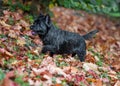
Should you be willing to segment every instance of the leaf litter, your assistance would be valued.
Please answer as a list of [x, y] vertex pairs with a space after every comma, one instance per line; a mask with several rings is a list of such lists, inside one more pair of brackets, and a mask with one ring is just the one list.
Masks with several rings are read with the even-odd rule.
[[81, 62], [77, 59], [70, 56], [68, 56], [54, 55], [54, 58], [53, 58], [46, 54], [47, 55], [40, 54], [40, 52], [42, 48], [42, 43], [39, 38], [38, 36], [33, 36], [29, 28], [30, 24], [24, 17], [25, 15], [21, 13], [17, 12], [12, 12], [8, 10], [4, 10], [3, 12], [3, 16], [0, 17], [0, 66], [2, 71], [5, 75], [4, 77], [0, 77], [0, 78], [4, 78], [0, 81], [0, 86], [120, 86], [120, 49], [120, 26], [116, 26], [116, 22], [104, 17], [92, 14], [89, 14], [82, 11], [76, 11], [69, 9], [57, 7], [50, 10], [54, 13], [53, 21], [57, 22], [57, 27], [58, 25], [61, 29], [82, 34], [84, 34], [88, 32], [93, 29], [99, 29], [100, 31], [91, 41], [87, 41], [87, 51], [86, 60], [85, 62]]

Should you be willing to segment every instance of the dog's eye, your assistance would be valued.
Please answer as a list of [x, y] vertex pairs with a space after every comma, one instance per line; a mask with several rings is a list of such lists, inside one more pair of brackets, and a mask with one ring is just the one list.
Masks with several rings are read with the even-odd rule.
[[40, 23], [42, 24], [39, 25], [43, 28], [45, 28], [45, 24]]
[[38, 23], [36, 22], [32, 23], [36, 25]]

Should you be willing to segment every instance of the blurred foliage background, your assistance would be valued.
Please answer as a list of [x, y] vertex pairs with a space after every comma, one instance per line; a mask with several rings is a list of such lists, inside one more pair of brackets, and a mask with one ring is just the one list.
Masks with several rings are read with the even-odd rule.
[[[2, 5], [9, 7], [10, 10], [14, 11], [20, 9], [24, 11], [24, 12], [28, 12], [32, 14], [39, 14], [40, 10], [41, 11], [44, 13], [48, 13], [49, 12], [50, 14], [50, 10], [48, 9], [55, 7], [55, 6], [59, 6], [67, 8], [71, 8], [77, 10], [84, 10], [91, 13], [102, 14], [103, 14], [114, 17], [120, 17], [120, 1], [118, 0], [0, 0], [0, 4], [2, 1]], [[5, 9], [4, 7], [3, 9]]]

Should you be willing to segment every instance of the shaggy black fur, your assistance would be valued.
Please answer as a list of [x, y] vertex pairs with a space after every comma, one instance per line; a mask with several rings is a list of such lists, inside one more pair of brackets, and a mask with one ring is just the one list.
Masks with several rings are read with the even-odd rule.
[[98, 30], [91, 31], [91, 32], [85, 35], [81, 36], [79, 34], [71, 32], [66, 31], [59, 29], [56, 28], [52, 23], [49, 15], [46, 15], [40, 14], [38, 18], [34, 21], [33, 25], [30, 26], [31, 29], [34, 33], [38, 34], [42, 41], [43, 41], [43, 45], [44, 45], [42, 49], [42, 53], [45, 53], [49, 51], [51, 56], [54, 54], [72, 54], [72, 56], [75, 56], [77, 54], [80, 60], [80, 61], [84, 61], [85, 60], [86, 50], [86, 45], [85, 40], [87, 40], [93, 37], [98, 31]]

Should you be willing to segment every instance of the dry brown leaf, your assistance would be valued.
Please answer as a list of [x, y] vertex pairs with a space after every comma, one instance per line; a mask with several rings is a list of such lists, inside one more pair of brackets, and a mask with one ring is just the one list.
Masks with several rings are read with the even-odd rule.
[[117, 80], [118, 79], [117, 75], [111, 72], [108, 73], [109, 77], [111, 77], [112, 80]]
[[11, 29], [18, 30], [19, 31], [23, 28], [18, 24], [13, 26], [12, 25]]
[[31, 51], [33, 54], [38, 55], [39, 55], [41, 51], [43, 46], [39, 46], [34, 50], [33, 48]]
[[20, 37], [19, 37], [17, 41], [17, 44], [21, 46], [24, 46], [26, 43], [25, 39]]
[[69, 67], [71, 66], [67, 67], [65, 67], [67, 66], [63, 67], [63, 71], [69, 73], [73, 73], [74, 74], [78, 72], [79, 70], [75, 67]]
[[12, 54], [3, 48], [0, 48], [0, 54], [1, 52], [2, 56], [13, 57], [13, 54]]
[[85, 61], [91, 63], [89, 62], [94, 63], [96, 62], [95, 57], [94, 58], [91, 54], [87, 54], [89, 55], [86, 55], [86, 57]]
[[22, 18], [20, 14], [18, 13], [13, 13], [13, 16], [15, 20], [20, 20]]
[[120, 86], [120, 80], [118, 80], [115, 84], [114, 86]]
[[[8, 10], [4, 10], [3, 13], [5, 15], [10, 15], [12, 13]], [[8, 0], [3, 0], [6, 1]]]
[[30, 26], [26, 21], [22, 20], [20, 20], [20, 23], [22, 26], [23, 27], [27, 30], [29, 30], [29, 26]]
[[10, 57], [13, 57], [13, 54], [9, 53], [11, 52], [6, 51], [5, 54], [6, 55]]
[[5, 22], [0, 20], [0, 23], [1, 25], [10, 29], [11, 25], [6, 24]]
[[9, 32], [8, 36], [12, 38], [17, 38], [18, 37], [15, 31], [13, 30], [9, 30]]
[[84, 62], [83, 67], [86, 71], [92, 70], [96, 72], [98, 72], [98, 66], [96, 64], [90, 63], [85, 63]]
[[34, 80], [33, 80], [29, 78], [28, 81], [31, 86], [34, 86]]
[[120, 70], [120, 61], [118, 61], [119, 63], [115, 65], [113, 65], [114, 69], [116, 70]]
[[77, 73], [79, 70], [75, 67], [71, 67], [70, 70], [71, 68], [71, 73]]

